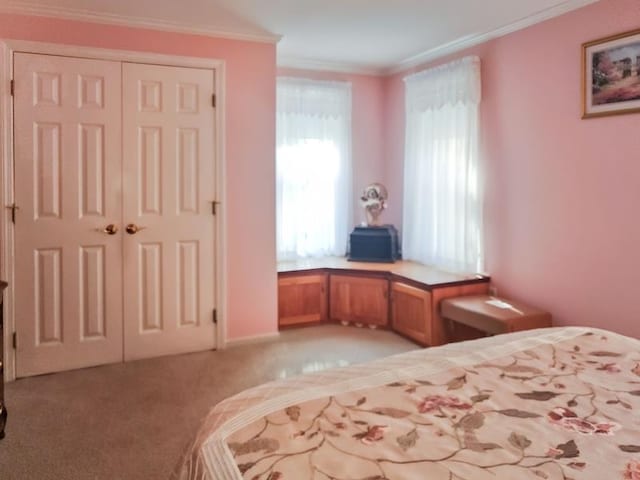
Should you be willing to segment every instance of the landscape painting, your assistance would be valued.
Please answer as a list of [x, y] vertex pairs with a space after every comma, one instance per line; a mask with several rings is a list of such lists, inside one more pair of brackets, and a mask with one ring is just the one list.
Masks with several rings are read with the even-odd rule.
[[640, 112], [640, 30], [594, 41], [583, 45], [584, 81], [584, 118], [590, 117], [625, 113]]

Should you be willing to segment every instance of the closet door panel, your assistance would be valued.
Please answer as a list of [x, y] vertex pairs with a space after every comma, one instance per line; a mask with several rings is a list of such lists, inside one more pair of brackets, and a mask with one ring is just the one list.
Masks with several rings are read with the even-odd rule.
[[131, 359], [209, 349], [215, 347], [215, 327], [213, 323], [214, 295], [214, 221], [211, 203], [215, 198], [214, 111], [211, 100], [214, 89], [213, 70], [124, 63], [123, 68], [123, 109], [124, 193], [123, 223], [131, 226], [124, 239], [124, 287], [125, 359]]
[[122, 240], [118, 233], [111, 235], [104, 231], [108, 224], [119, 226], [121, 215], [121, 64], [116, 62], [62, 57], [47, 55], [16, 53], [14, 57], [15, 94], [14, 98], [15, 186], [16, 219], [15, 229], [15, 307], [17, 337], [17, 376], [26, 376], [121, 361], [123, 356], [122, 341]]

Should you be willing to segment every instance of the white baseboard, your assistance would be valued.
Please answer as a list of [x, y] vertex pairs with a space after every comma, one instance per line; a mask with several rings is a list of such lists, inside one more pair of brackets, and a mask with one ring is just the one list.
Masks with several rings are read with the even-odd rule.
[[243, 337], [232, 339], [227, 340], [225, 345], [227, 348], [232, 347], [244, 345], [248, 345], [260, 343], [269, 342], [278, 340], [280, 336], [280, 332], [274, 332], [270, 333], [251, 336]]

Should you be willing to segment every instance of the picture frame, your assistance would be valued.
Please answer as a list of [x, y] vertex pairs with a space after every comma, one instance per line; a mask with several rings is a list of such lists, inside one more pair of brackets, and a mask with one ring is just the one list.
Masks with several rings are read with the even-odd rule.
[[583, 118], [589, 118], [640, 112], [640, 29], [639, 29], [587, 42], [582, 45], [582, 66]]

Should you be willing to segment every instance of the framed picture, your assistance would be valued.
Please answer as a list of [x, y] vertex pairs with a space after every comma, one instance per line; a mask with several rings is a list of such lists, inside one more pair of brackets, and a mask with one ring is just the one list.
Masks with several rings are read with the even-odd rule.
[[583, 118], [589, 118], [602, 116], [640, 112], [640, 29], [593, 41], [583, 44]]

